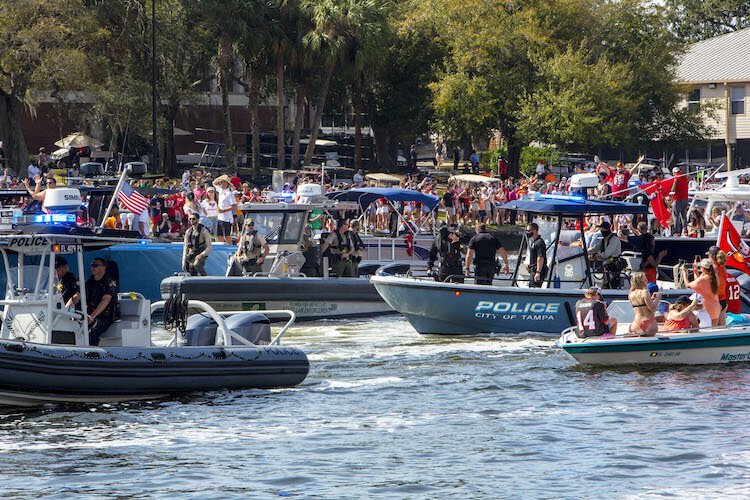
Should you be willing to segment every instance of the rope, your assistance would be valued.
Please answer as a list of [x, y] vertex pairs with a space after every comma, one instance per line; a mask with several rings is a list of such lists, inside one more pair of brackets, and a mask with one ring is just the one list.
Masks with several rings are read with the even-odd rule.
[[185, 294], [179, 296], [172, 294], [165, 302], [163, 313], [164, 327], [167, 331], [173, 331], [176, 329], [184, 334], [187, 325], [188, 307], [188, 300]]

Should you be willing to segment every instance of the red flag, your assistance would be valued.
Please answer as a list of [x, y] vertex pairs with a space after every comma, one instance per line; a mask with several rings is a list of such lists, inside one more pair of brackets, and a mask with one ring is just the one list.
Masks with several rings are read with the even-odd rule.
[[[639, 188], [644, 192], [649, 195], [651, 195], [660, 190], [663, 193], [669, 193], [671, 190], [678, 175], [670, 178], [659, 181], [655, 181], [645, 184], [640, 185]], [[682, 176], [687, 174], [679, 174]]]
[[722, 222], [717, 246], [727, 254], [727, 261], [726, 266], [740, 270], [750, 275], [750, 247], [742, 239], [739, 233], [729, 218], [724, 214]]
[[657, 190], [654, 195], [651, 199], [651, 207], [655, 217], [665, 229], [671, 227], [671, 213], [667, 208], [662, 195], [661, 191]]
[[411, 234], [407, 234], [404, 238], [405, 241], [407, 245], [406, 251], [407, 251], [408, 256], [412, 256], [414, 248], [414, 236]]

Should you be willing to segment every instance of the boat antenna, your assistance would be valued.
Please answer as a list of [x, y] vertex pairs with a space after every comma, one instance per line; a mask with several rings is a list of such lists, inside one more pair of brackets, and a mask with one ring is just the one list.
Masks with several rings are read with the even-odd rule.
[[123, 145], [122, 150], [120, 153], [120, 159], [117, 170], [119, 172], [121, 172], [123, 166], [124, 158], [124, 154], [126, 150], [128, 137], [129, 133], [129, 128], [130, 120], [132, 112], [132, 108], [129, 112], [123, 141]]

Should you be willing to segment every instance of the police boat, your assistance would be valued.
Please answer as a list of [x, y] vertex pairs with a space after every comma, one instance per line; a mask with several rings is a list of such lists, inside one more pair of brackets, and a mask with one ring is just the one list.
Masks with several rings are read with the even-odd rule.
[[632, 306], [627, 302], [612, 302], [608, 308], [608, 316], [618, 318], [617, 332], [609, 336], [579, 337], [576, 332], [577, 327], [571, 327], [563, 331], [555, 344], [581, 364], [595, 366], [652, 365], [696, 365], [750, 362], [750, 315], [732, 315], [742, 322], [720, 327], [711, 327], [710, 319], [704, 314], [698, 314], [701, 321], [699, 328], [682, 330], [664, 331], [661, 327], [659, 332], [653, 336], [639, 336], [629, 333], [629, 326], [634, 317]]
[[[542, 277], [541, 287], [531, 289], [528, 253], [530, 245], [527, 236], [522, 240], [516, 265], [511, 274], [494, 280], [492, 285], [477, 285], [467, 278], [463, 284], [443, 282], [381, 273], [371, 278], [378, 292], [395, 310], [403, 314], [418, 333], [452, 335], [502, 333], [515, 334], [528, 332], [543, 335], [558, 336], [560, 331], [574, 324], [575, 303], [583, 297], [585, 289], [591, 286], [602, 286], [604, 279], [619, 282], [621, 288], [604, 290], [605, 300], [627, 299], [627, 271], [618, 277], [609, 276], [589, 259], [584, 231], [584, 217], [590, 215], [648, 214], [648, 206], [621, 202], [587, 199], [586, 192], [596, 185], [596, 175], [579, 174], [572, 177], [571, 186], [576, 193], [570, 196], [543, 195], [507, 203], [502, 208], [528, 213], [531, 221], [537, 223], [546, 248], [547, 275]], [[683, 290], [663, 290], [663, 297], [667, 300], [689, 292]]]
[[[71, 214], [81, 203], [77, 189], [59, 188], [47, 193], [46, 206], [54, 212], [18, 218], [14, 228], [0, 233], [0, 255], [8, 281], [2, 307], [0, 333], [0, 405], [26, 406], [65, 402], [106, 402], [145, 399], [183, 393], [229, 389], [270, 388], [292, 387], [302, 382], [308, 373], [309, 363], [305, 353], [296, 348], [280, 346], [281, 338], [296, 319], [292, 311], [265, 311], [261, 314], [238, 311], [219, 313], [204, 302], [184, 299], [152, 303], [137, 292], [117, 293], [119, 308], [113, 308], [113, 323], [102, 335], [97, 346], [90, 345], [86, 295], [84, 252], [100, 250], [116, 244], [139, 244], [137, 233], [77, 227]], [[57, 278], [56, 262], [65, 255], [72, 271], [79, 276], [76, 284], [80, 294], [80, 308], [65, 308], [63, 284]], [[152, 315], [164, 310], [167, 323], [176, 327], [173, 335], [152, 329]], [[110, 262], [107, 268], [108, 278], [117, 280], [117, 263]], [[272, 337], [272, 320], [286, 320]], [[198, 315], [187, 317], [188, 309], [200, 311]]]
[[[306, 238], [308, 243], [314, 236], [306, 237], [303, 233], [311, 211], [324, 209], [334, 211], [365, 207], [382, 196], [388, 196], [391, 203], [401, 200], [421, 200], [433, 210], [439, 201], [436, 197], [408, 190], [388, 190], [368, 189], [350, 194], [356, 201], [349, 205], [354, 199], [315, 200], [309, 203], [247, 203], [239, 205], [246, 220], [253, 220], [255, 229], [268, 243], [270, 252], [260, 271], [250, 276], [243, 276], [242, 271], [233, 258], [229, 259], [225, 276], [193, 276], [178, 274], [161, 280], [161, 298], [165, 300], [184, 295], [189, 298], [206, 302], [218, 310], [256, 310], [281, 309], [294, 311], [298, 320], [337, 319], [393, 314], [393, 308], [384, 301], [368, 278], [385, 264], [395, 272], [426, 273], [426, 260], [433, 237], [412, 240], [411, 252], [406, 252], [409, 242], [402, 238], [362, 236], [364, 248], [357, 278], [332, 276], [329, 272], [328, 257], [320, 254], [320, 242], [309, 243], [304, 251], [299, 250]], [[318, 185], [304, 185], [299, 189], [302, 194], [312, 194], [308, 188]]]

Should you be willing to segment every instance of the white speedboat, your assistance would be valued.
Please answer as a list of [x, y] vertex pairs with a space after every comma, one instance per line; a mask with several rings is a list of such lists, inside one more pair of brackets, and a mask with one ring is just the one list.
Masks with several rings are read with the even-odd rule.
[[572, 327], [564, 332], [556, 344], [582, 364], [610, 366], [619, 365], [681, 365], [720, 364], [750, 361], [750, 325], [739, 325], [734, 327], [702, 328], [694, 332], [685, 331], [663, 332], [651, 337], [641, 337], [630, 334], [601, 337], [578, 338]]

